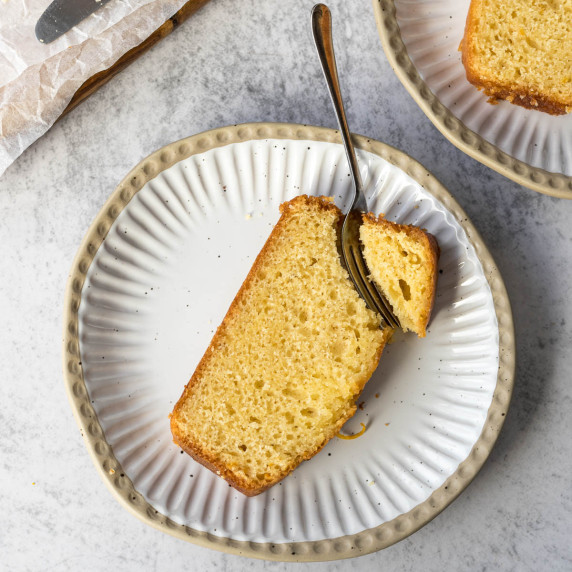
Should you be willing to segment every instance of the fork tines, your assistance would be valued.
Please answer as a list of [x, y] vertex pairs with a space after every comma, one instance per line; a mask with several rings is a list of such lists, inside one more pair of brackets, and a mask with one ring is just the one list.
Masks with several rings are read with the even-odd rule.
[[386, 324], [393, 328], [399, 327], [399, 322], [393, 313], [389, 303], [375, 285], [369, 278], [370, 273], [364, 260], [361, 245], [359, 241], [359, 228], [361, 221], [362, 215], [361, 211], [353, 210], [346, 215], [342, 231], [342, 252], [348, 272], [359, 294], [364, 300], [369, 308], [381, 315]]

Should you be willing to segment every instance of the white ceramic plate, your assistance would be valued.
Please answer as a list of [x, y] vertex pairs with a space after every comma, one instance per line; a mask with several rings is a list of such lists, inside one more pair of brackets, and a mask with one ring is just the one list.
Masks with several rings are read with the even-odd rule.
[[[507, 102], [491, 105], [487, 97], [468, 82], [458, 49], [463, 36], [470, 0], [373, 0], [384, 49], [398, 76], [430, 119], [457, 146], [482, 162], [520, 183], [545, 193], [568, 198], [572, 197], [572, 114], [557, 116], [522, 108]], [[481, 142], [491, 143], [496, 149], [486, 148]]]
[[[497, 311], [489, 283], [495, 267], [485, 270], [463, 223], [417, 181], [374, 151], [360, 150], [359, 156], [372, 210], [393, 220], [420, 225], [435, 235], [441, 247], [440, 274], [433, 318], [426, 339], [400, 333], [385, 351], [379, 367], [360, 398], [361, 407], [345, 428], [350, 434], [366, 423], [366, 434], [353, 441], [334, 440], [275, 487], [255, 498], [246, 498], [173, 445], [167, 418], [277, 218], [279, 204], [301, 193], [333, 196], [341, 208], [346, 204], [351, 187], [343, 146], [321, 140], [242, 137], [235, 143], [213, 145], [179, 160], [169, 149], [158, 155], [168, 166], [157, 173], [156, 163], [148, 160], [123, 183], [141, 187], [130, 199], [124, 184], [115, 193], [126, 203], [121, 210], [107, 204], [101, 215], [114, 219], [109, 225], [97, 220], [92, 230], [105, 238], [97, 248], [88, 234], [86, 245], [90, 264], [81, 253], [75, 263], [84, 277], [83, 284], [71, 283], [78, 325], [73, 338], [81, 368], [66, 362], [68, 373], [80, 373], [82, 385], [68, 379], [79, 417], [96, 417], [99, 426], [86, 429], [100, 441], [91, 445], [114, 489], [132, 487], [144, 505], [146, 516], [162, 515], [166, 521], [214, 538], [260, 545], [300, 545], [362, 534], [412, 512], [454, 477], [480, 440], [498, 387], [500, 338]], [[507, 301], [499, 276], [494, 286]], [[508, 337], [512, 344], [512, 324], [508, 307]], [[507, 399], [496, 421], [501, 426]], [[430, 175], [414, 166], [428, 184]], [[138, 182], [139, 173], [149, 179]]]

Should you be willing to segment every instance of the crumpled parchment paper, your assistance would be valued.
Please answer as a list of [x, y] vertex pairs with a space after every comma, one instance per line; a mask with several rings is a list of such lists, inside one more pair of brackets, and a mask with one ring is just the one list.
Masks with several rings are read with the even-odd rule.
[[125, 53], [142, 42], [185, 4], [185, 0], [112, 0], [59, 39], [45, 46], [36, 39], [34, 30], [37, 21], [52, 0], [0, 0], [0, 176], [23, 151], [50, 128], [64, 110], [78, 88], [92, 75], [109, 67]]

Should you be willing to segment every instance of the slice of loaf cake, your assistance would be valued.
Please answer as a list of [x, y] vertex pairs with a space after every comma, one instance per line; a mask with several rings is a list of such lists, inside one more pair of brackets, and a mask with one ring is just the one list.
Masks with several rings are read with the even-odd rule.
[[368, 308], [357, 293], [340, 261], [338, 246], [342, 214], [329, 198], [300, 196], [280, 206], [282, 215], [258, 257], [171, 415], [171, 429], [175, 442], [196, 460], [226, 479], [232, 486], [250, 496], [258, 494], [279, 481], [303, 461], [315, 455], [355, 412], [357, 398], [376, 367], [385, 344], [392, 332], [390, 328], [380, 329], [381, 318]]
[[360, 229], [360, 236], [364, 249], [364, 255], [374, 283], [390, 302], [403, 330], [416, 332], [419, 337], [424, 337], [434, 303], [436, 287], [439, 250], [436, 240], [432, 235], [415, 226], [394, 223], [368, 213], [363, 216], [363, 223]]
[[572, 0], [472, 0], [469, 8], [464, 37], [461, 44], [462, 58], [468, 80], [490, 97], [492, 102], [503, 99], [527, 108], [535, 109], [556, 115], [572, 112]]

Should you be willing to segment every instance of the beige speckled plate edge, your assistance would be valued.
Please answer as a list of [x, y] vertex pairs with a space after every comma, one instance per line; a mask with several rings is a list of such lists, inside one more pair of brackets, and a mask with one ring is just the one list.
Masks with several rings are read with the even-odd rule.
[[502, 427], [512, 394], [515, 366], [515, 349], [512, 313], [504, 284], [493, 260], [477, 231], [450, 193], [420, 164], [405, 154], [383, 143], [359, 135], [354, 138], [359, 148], [378, 155], [402, 169], [442, 203], [463, 227], [481, 262], [492, 293], [499, 327], [499, 367], [496, 387], [482, 433], [469, 455], [450, 478], [425, 501], [389, 522], [360, 533], [326, 540], [276, 544], [239, 541], [202, 532], [178, 524], [156, 511], [133, 486], [127, 475], [121, 477], [122, 469], [105, 438], [84, 383], [78, 336], [78, 313], [85, 277], [97, 251], [119, 213], [146, 182], [178, 161], [213, 148], [243, 141], [268, 138], [342, 143], [339, 133], [331, 129], [291, 124], [269, 123], [256, 123], [225, 127], [205, 132], [168, 145], [150, 155], [132, 170], [117, 187], [93, 222], [82, 242], [72, 266], [66, 290], [64, 306], [63, 363], [65, 384], [72, 408], [88, 449], [101, 476], [120, 504], [149, 525], [182, 539], [207, 547], [245, 556], [282, 561], [325, 561], [359, 556], [385, 548], [408, 536], [430, 521], [452, 502], [470, 483], [486, 460]]
[[464, 125], [433, 93], [423, 80], [409, 57], [400, 33], [394, 0], [372, 0], [377, 26], [383, 48], [391, 66], [399, 79], [422, 110], [442, 134], [452, 143], [466, 154], [510, 179], [535, 191], [555, 197], [572, 199], [572, 177], [534, 167], [507, 154]]

